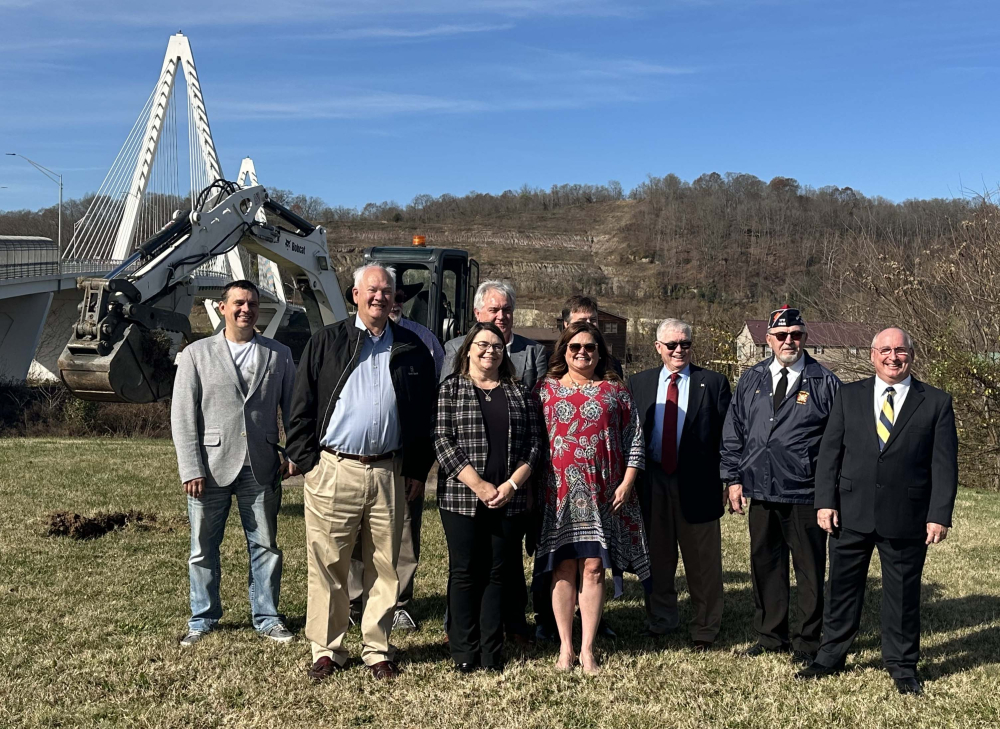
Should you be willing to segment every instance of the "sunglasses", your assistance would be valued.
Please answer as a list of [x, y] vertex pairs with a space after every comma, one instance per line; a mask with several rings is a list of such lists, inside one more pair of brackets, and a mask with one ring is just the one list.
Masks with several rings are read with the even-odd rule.
[[778, 342], [784, 342], [789, 337], [796, 342], [800, 342], [803, 338], [806, 332], [798, 331], [794, 331], [792, 332], [776, 332], [771, 334]]
[[588, 353], [593, 354], [597, 349], [597, 344], [593, 342], [583, 344], [574, 342], [569, 344], [568, 347], [571, 353], [575, 354], [579, 353], [582, 348]]
[[670, 351], [672, 351], [678, 347], [679, 347], [683, 350], [690, 350], [692, 346], [692, 341], [688, 340], [664, 342], [659, 340], [656, 340], [662, 345]]

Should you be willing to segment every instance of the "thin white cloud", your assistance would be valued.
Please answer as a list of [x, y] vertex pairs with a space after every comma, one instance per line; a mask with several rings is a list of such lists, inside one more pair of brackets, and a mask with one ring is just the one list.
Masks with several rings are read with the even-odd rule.
[[511, 22], [502, 24], [474, 24], [468, 25], [448, 24], [422, 28], [382, 27], [368, 27], [344, 29], [315, 35], [303, 36], [309, 39], [351, 40], [370, 39], [420, 39], [509, 30], [515, 27]]
[[104, 27], [123, 25], [154, 27], [201, 26], [221, 24], [276, 27], [305, 23], [313, 24], [337, 20], [368, 18], [407, 18], [446, 15], [462, 17], [485, 16], [513, 18], [533, 16], [595, 16], [628, 15], [633, 13], [636, 0], [422, 0], [416, 3], [411, 0], [285, 0], [277, 11], [272, 0], [243, 0], [237, 8], [224, 4], [206, 4], [201, 0], [174, 0], [169, 3], [137, 3], [132, 0], [93, 0], [83, 5], [76, 0], [51, 0], [45, 3], [26, 0], [0, 0], [11, 8], [60, 19], [84, 23], [98, 22]]
[[442, 114], [469, 113], [487, 111], [487, 106], [480, 102], [468, 100], [443, 98], [426, 95], [375, 92], [338, 95], [334, 97], [308, 99], [304, 101], [274, 102], [257, 102], [244, 99], [218, 99], [212, 102], [212, 116], [217, 119], [350, 119], [373, 118], [409, 114], [429, 113]]

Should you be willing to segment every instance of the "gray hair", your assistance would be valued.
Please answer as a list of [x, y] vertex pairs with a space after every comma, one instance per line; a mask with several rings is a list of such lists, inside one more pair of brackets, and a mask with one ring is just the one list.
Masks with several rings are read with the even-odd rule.
[[669, 330], [677, 329], [682, 331], [687, 339], [691, 339], [692, 335], [692, 330], [690, 325], [680, 319], [672, 318], [666, 318], [657, 326], [656, 333], [656, 338], [662, 341], [663, 333]]
[[908, 349], [913, 350], [914, 346], [913, 340], [910, 334], [905, 330], [900, 327], [891, 326], [884, 329], [875, 334], [872, 341], [871, 348], [875, 349], [876, 342], [881, 334], [891, 329], [894, 329], [902, 333], [905, 345]]
[[482, 309], [485, 303], [485, 296], [490, 291], [496, 291], [505, 296], [509, 302], [512, 309], [516, 308], [516, 300], [514, 288], [508, 283], [498, 280], [487, 280], [480, 284], [476, 292], [473, 305], [475, 309]]
[[368, 270], [377, 269], [383, 271], [390, 280], [394, 292], [396, 288], [396, 273], [394, 268], [376, 262], [363, 265], [353, 271], [353, 286], [360, 289], [363, 276]]

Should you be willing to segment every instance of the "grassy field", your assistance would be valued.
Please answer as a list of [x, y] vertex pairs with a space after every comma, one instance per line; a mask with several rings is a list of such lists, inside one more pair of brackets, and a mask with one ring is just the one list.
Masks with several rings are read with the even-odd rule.
[[[726, 609], [718, 650], [702, 656], [689, 651], [684, 630], [661, 642], [641, 638], [643, 608], [638, 584], [629, 581], [625, 600], [610, 603], [606, 613], [620, 640], [599, 644], [604, 673], [594, 678], [554, 672], [555, 646], [512, 655], [503, 675], [455, 675], [441, 638], [447, 562], [441, 527], [431, 501], [425, 514], [423, 563], [418, 574], [415, 611], [423, 630], [393, 637], [406, 652], [399, 681], [376, 684], [360, 664], [316, 687], [306, 679], [310, 650], [301, 635], [305, 615], [306, 579], [301, 488], [286, 487], [278, 531], [286, 562], [281, 605], [298, 637], [289, 647], [261, 641], [250, 625], [246, 594], [246, 552], [238, 521], [233, 512], [223, 550], [224, 628], [191, 650], [177, 646], [188, 614], [187, 537], [185, 508], [170, 441], [0, 439], [0, 726], [261, 727], [354, 726], [514, 727], [777, 726], [925, 727], [1000, 726], [1000, 495], [961, 491], [952, 536], [930, 554], [924, 576], [922, 674], [926, 682], [924, 698], [900, 697], [880, 665], [878, 630], [879, 581], [875, 561], [861, 635], [846, 674], [821, 682], [799, 683], [785, 658], [740, 659], [733, 652], [750, 644], [752, 607], [748, 570], [748, 539], [744, 520], [728, 515], [723, 523]], [[150, 527], [131, 527], [86, 541], [45, 536], [45, 515], [57, 509], [88, 513], [134, 509], [157, 515]], [[688, 617], [687, 594], [682, 592], [682, 621]], [[350, 645], [358, 650], [356, 629]]]

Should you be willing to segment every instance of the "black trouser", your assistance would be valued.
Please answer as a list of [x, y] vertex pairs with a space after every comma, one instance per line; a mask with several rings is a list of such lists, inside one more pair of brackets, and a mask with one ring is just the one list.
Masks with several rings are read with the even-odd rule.
[[822, 644], [816, 661], [825, 666], [841, 667], [859, 630], [870, 560], [874, 548], [878, 548], [882, 573], [881, 631], [883, 663], [894, 679], [916, 677], [916, 667], [919, 657], [920, 617], [919, 613], [921, 577], [928, 546], [923, 539], [887, 539], [875, 533], [864, 534], [844, 529], [830, 543], [830, 569]]
[[552, 573], [548, 572], [535, 578], [532, 591], [532, 602], [536, 626], [543, 626], [549, 635], [556, 636], [557, 630], [551, 601], [552, 579]]
[[[442, 509], [440, 513], [449, 551], [448, 605], [449, 616], [447, 629], [452, 657], [456, 663], [479, 663], [484, 666], [497, 666], [501, 664], [505, 614], [509, 609], [510, 601], [505, 599], [505, 592], [512, 581], [511, 572], [516, 571], [523, 577], [521, 554], [526, 515], [505, 516], [504, 510], [492, 510], [480, 503], [473, 518]], [[523, 621], [524, 604], [520, 608]]]
[[[772, 649], [788, 648], [789, 644], [795, 650], [815, 655], [820, 645], [823, 611], [823, 584], [825, 571], [827, 534], [817, 525], [815, 508], [810, 504], [791, 504], [752, 500], [748, 518], [751, 547], [751, 577], [755, 607], [754, 624], [760, 645]], [[790, 584], [789, 573], [789, 558], [790, 554], [796, 577], [797, 599], [796, 623], [790, 635], [789, 624]]]

